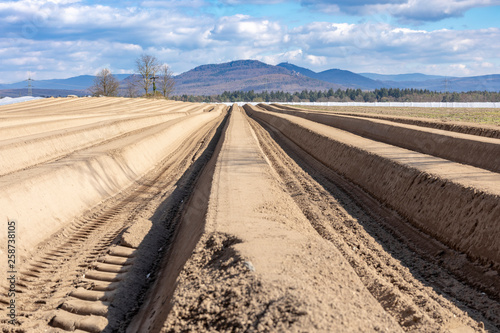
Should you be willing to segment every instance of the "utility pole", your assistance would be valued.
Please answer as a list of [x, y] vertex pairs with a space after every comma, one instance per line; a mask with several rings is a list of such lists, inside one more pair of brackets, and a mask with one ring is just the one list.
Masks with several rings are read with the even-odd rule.
[[29, 76], [27, 80], [24, 80], [28, 82], [28, 96], [32, 96], [32, 81], [33, 81], [35, 80], [31, 78], [31, 74], [29, 74]]

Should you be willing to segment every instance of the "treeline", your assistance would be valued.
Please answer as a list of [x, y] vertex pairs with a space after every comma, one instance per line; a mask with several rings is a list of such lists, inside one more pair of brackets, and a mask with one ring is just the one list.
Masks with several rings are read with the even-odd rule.
[[106, 68], [100, 70], [94, 78], [92, 86], [86, 90], [93, 96], [120, 96], [133, 98], [138, 97], [169, 98], [174, 89], [175, 83], [172, 73], [168, 65], [162, 63], [154, 56], [147, 54], [143, 54], [136, 59], [136, 73], [128, 77], [122, 81], [124, 87], [121, 87], [120, 81], [113, 75], [110, 69]]
[[256, 92], [252, 90], [248, 91], [243, 91], [225, 92], [219, 95], [204, 96], [184, 95], [170, 97], [174, 100], [192, 102], [204, 102], [208, 103], [221, 102], [354, 102], [464, 102], [500, 102], [500, 92], [475, 91], [465, 92], [436, 92], [425, 89], [415, 89], [383, 88], [372, 91], [363, 91], [360, 89], [348, 89], [344, 90], [340, 89], [323, 91], [304, 90], [300, 92], [291, 93], [280, 91], [270, 91]]

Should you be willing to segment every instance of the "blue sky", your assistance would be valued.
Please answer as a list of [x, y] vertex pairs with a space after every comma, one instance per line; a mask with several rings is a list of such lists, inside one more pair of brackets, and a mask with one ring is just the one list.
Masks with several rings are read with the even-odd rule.
[[22, 0], [0, 2], [0, 83], [16, 82], [27, 78], [29, 71], [35, 79], [62, 78], [85, 74], [93, 74], [106, 66], [116, 73], [133, 73], [135, 59], [143, 53], [155, 55], [162, 63], [167, 63], [176, 74], [203, 64], [224, 62], [241, 59], [255, 59], [271, 64], [277, 64], [285, 61], [317, 71], [333, 68], [362, 72], [389, 74], [418, 72], [428, 74], [455, 76], [470, 76], [500, 73], [500, 0], [341, 0], [337, 1], [311, 0], [286, 1], [282, 0], [211, 0], [163, 1]]

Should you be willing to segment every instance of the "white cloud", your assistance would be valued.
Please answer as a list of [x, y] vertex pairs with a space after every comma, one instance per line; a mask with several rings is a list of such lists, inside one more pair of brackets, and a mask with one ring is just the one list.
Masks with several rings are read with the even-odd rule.
[[274, 4], [288, 2], [285, 0], [221, 0], [220, 3], [230, 5], [239, 5], [258, 4], [256, 5], [263, 4]]
[[200, 26], [214, 20], [210, 17], [198, 18], [184, 15], [178, 6], [171, 8], [144, 8], [134, 7], [118, 8], [102, 5], [87, 5], [79, 3], [67, 5], [68, 1], [62, 1], [58, 4], [49, 4], [42, 1], [36, 1], [32, 2], [24, 0], [19, 2], [9, 2], [0, 4], [0, 17], [9, 16], [9, 22], [0, 21], [0, 29], [9, 37], [37, 39], [41, 38], [60, 39], [87, 39], [93, 35], [97, 38], [107, 38], [126, 43], [131, 41], [149, 45], [165, 42], [190, 45], [197, 48], [198, 36], [203, 35], [205, 31], [200, 31]]
[[233, 16], [223, 17], [219, 19], [210, 33], [212, 34], [209, 36], [215, 40], [233, 43], [238, 40], [242, 40], [239, 42], [251, 43], [256, 47], [261, 47], [275, 45], [282, 43], [286, 39], [285, 29], [278, 23], [263, 19], [256, 19], [246, 15], [237, 14]]
[[288, 52], [277, 53], [270, 55], [257, 56], [256, 59], [268, 64], [275, 65], [276, 65], [283, 62], [299, 62], [303, 60], [303, 51], [300, 49], [294, 49], [296, 50], [286, 51]]
[[438, 21], [450, 17], [459, 17], [472, 8], [492, 6], [500, 4], [500, 1], [496, 0], [442, 0], [438, 1], [430, 0], [410, 0], [404, 4], [393, 4], [369, 6], [365, 9], [370, 10], [380, 10], [388, 12], [388, 13], [405, 21], [415, 22], [424, 21]]
[[[500, 44], [490, 42], [494, 40], [500, 40], [500, 29], [494, 28], [479, 30], [452, 31], [447, 29], [431, 31], [404, 29], [383, 23], [345, 24], [334, 24], [326, 22], [318, 22], [299, 27], [289, 32], [292, 37], [291, 45], [301, 45], [307, 54], [327, 58], [326, 65], [319, 68], [332, 67], [348, 69], [360, 72], [371, 71], [378, 67], [380, 72], [392, 73], [400, 71], [409, 72], [404, 68], [421, 68], [423, 72], [431, 64], [443, 64], [439, 73], [449, 75], [455, 69], [451, 65], [455, 63], [478, 64], [477, 57], [484, 59], [496, 59], [500, 51]], [[480, 73], [485, 74], [484, 68], [475, 67]], [[497, 66], [489, 69], [490, 73], [495, 67], [496, 72], [500, 72], [500, 68]], [[307, 59], [303, 59], [303, 63], [307, 64]]]
[[327, 0], [301, 0], [303, 6], [327, 13], [334, 13], [343, 12], [355, 15], [371, 15], [375, 13], [387, 13], [404, 21], [417, 23], [423, 21], [438, 21], [450, 17], [459, 17], [472, 8], [492, 6], [500, 5], [500, 0], [441, 0], [437, 1], [433, 0], [338, 0], [334, 2]]
[[132, 59], [144, 52], [140, 46], [106, 41], [36, 41], [24, 39], [10, 39], [0, 38], [0, 50], [8, 50], [8, 54], [0, 52], [2, 63], [0, 70], [4, 79], [3, 83], [23, 80], [26, 72], [30, 71], [34, 73], [36, 79], [63, 78], [77, 75], [92, 74], [109, 63], [114, 70], [128, 69], [130, 65], [129, 57], [133, 54]]
[[[314, 22], [291, 28], [276, 20], [239, 14], [217, 18], [208, 14], [188, 15], [185, 11], [167, 7], [125, 7], [115, 8], [108, 5], [88, 5], [82, 2], [66, 1], [51, 4], [45, 1], [0, 2], [0, 19], [7, 16], [9, 20], [0, 20], [0, 30], [5, 33], [0, 38], [0, 82], [20, 81], [28, 70], [37, 71], [38, 79], [57, 78], [93, 73], [104, 66], [110, 66], [116, 73], [129, 72], [134, 68], [134, 59], [143, 52], [154, 54], [159, 60], [167, 62], [176, 74], [202, 64], [223, 62], [240, 59], [256, 59], [272, 64], [286, 61], [315, 70], [339, 68], [362, 72], [368, 71], [386, 73], [422, 72], [430, 74], [457, 75], [500, 73], [500, 44], [493, 42], [500, 40], [500, 28], [455, 31], [443, 29], [431, 31], [398, 27], [387, 23], [348, 23]], [[409, 1], [364, 0], [350, 2], [359, 6], [401, 6]], [[462, 0], [469, 5], [489, 0]], [[413, 6], [422, 5], [424, 0], [410, 0]], [[193, 0], [189, 2], [194, 8], [204, 0]], [[155, 6], [156, 1], [148, 1], [148, 6]], [[339, 6], [345, 6], [347, 2], [338, 1]], [[452, 5], [458, 1], [443, 1]], [[327, 2], [314, 1], [316, 5]]]
[[187, 7], [197, 8], [208, 5], [207, 1], [201, 0], [184, 0], [180, 1], [172, 0], [165, 0], [157, 1], [159, 0], [155, 0], [151, 1], [145, 1], [141, 2], [140, 7], [168, 8]]
[[323, 65], [327, 64], [327, 58], [323, 56], [307, 55], [306, 58], [309, 63], [314, 66]]

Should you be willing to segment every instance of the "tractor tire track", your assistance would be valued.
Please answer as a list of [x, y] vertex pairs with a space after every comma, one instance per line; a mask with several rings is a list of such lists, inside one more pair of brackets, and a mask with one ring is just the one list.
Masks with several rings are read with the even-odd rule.
[[348, 260], [372, 294], [381, 304], [400, 324], [406, 331], [443, 331], [455, 329], [467, 329], [480, 332], [484, 327], [493, 332], [500, 332], [500, 306], [495, 296], [486, 296], [482, 290], [451, 274], [432, 254], [441, 252], [450, 256], [453, 252], [415, 229], [400, 227], [408, 224], [392, 212], [383, 208], [376, 201], [361, 190], [333, 172], [300, 148], [270, 125], [258, 120], [249, 119], [259, 139], [262, 149], [284, 184], [286, 188], [321, 236], [335, 244]]
[[[178, 185], [179, 179], [203, 153], [223, 118], [223, 114], [215, 120], [208, 123], [181, 144], [153, 171], [138, 181], [135, 185], [92, 209], [81, 218], [59, 232], [53, 239], [39, 248], [36, 255], [26, 264], [19, 275], [16, 287], [19, 314], [18, 319], [22, 327], [27, 318], [30, 322], [24, 329], [28, 332], [33, 332], [39, 326], [45, 327], [50, 322], [53, 327], [71, 331], [75, 329], [91, 332], [99, 332], [108, 325], [108, 309], [115, 296], [116, 290], [136, 260], [136, 248], [120, 245], [121, 236], [136, 220], [153, 201], [160, 199], [167, 201]], [[8, 331], [11, 327], [5, 325], [4, 330]], [[175, 200], [170, 205], [180, 204]], [[0, 299], [4, 304], [6, 299]]]

